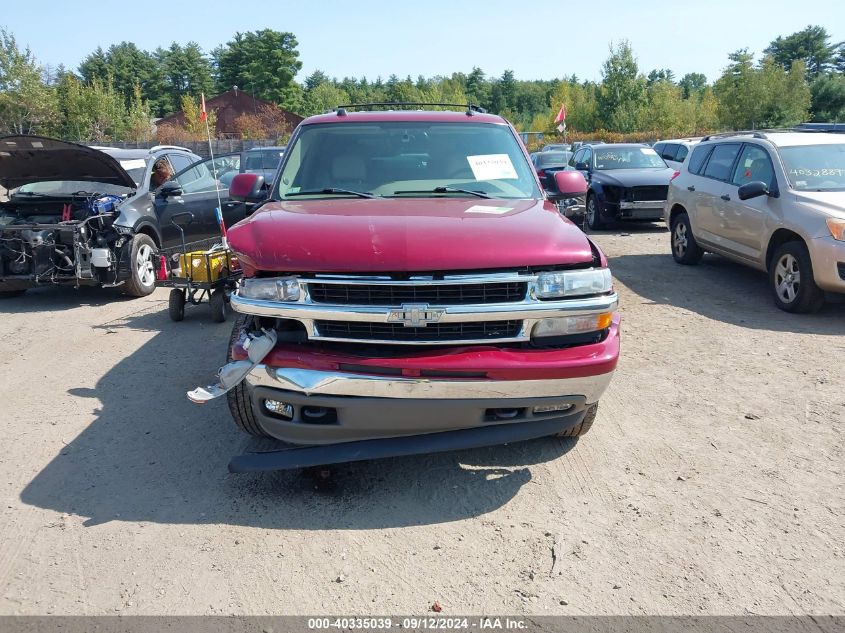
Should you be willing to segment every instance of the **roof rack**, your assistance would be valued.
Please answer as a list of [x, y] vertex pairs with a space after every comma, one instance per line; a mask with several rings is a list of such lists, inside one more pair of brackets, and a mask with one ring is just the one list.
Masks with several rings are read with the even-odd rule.
[[[712, 134], [706, 136], [701, 139], [702, 142], [718, 138], [725, 138], [737, 136], [751, 136], [755, 138], [764, 139], [768, 138], [764, 132], [760, 130], [742, 130], [740, 131], [735, 131]], [[771, 132], [777, 130], [766, 130]]]
[[190, 152], [190, 149], [181, 146], [169, 145], [157, 145], [150, 148], [149, 147], [149, 151], [152, 152], [162, 150], [178, 150], [188, 152]]
[[477, 113], [487, 113], [485, 109], [475, 104], [470, 103], [466, 104], [446, 103], [410, 102], [374, 102], [367, 103], [340, 105], [329, 112], [336, 112], [337, 116], [346, 116], [348, 109], [357, 109], [377, 107], [389, 108], [415, 106], [436, 107], [454, 107], [465, 108], [467, 116], [472, 116]]

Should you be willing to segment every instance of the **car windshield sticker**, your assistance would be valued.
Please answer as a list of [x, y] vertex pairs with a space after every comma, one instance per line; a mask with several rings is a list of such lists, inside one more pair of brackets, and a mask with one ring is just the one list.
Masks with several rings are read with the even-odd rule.
[[497, 214], [504, 214], [511, 210], [511, 207], [502, 207], [479, 205], [475, 205], [469, 208], [464, 212], [469, 213]]
[[129, 170], [143, 168], [147, 165], [143, 159], [133, 159], [131, 160], [125, 160], [119, 161], [121, 167], [125, 170]]
[[654, 149], [650, 148], [641, 148], [641, 152], [646, 155], [657, 155], [656, 151]]
[[508, 154], [492, 154], [490, 155], [484, 155], [468, 156], [467, 159], [472, 170], [476, 180], [516, 179], [518, 177]]

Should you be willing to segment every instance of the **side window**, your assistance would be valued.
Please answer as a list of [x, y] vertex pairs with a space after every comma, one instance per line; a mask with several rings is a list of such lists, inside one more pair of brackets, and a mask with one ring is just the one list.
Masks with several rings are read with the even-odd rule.
[[581, 160], [588, 165], [588, 170], [591, 166], [592, 156], [592, 150], [588, 148], [584, 150], [584, 155]]
[[173, 166], [177, 174], [191, 165], [193, 161], [188, 155], [182, 154], [168, 154], [168, 158]]
[[688, 168], [690, 173], [698, 175], [700, 172], [713, 146], [704, 146], [698, 146], [694, 149], [690, 158]]
[[166, 156], [161, 156], [153, 162], [153, 165], [151, 171], [149, 188], [151, 191], [156, 189], [172, 178], [176, 170], [175, 170]]
[[183, 193], [187, 194], [214, 191], [216, 190], [216, 182], [209, 168], [210, 160], [206, 160], [195, 164], [185, 171], [175, 176], [175, 180], [179, 183], [182, 189]]
[[662, 143], [657, 143], [653, 145], [653, 147], [654, 151], [658, 153], [657, 154], [662, 156], [663, 149], [665, 148], [666, 144], [661, 142]]
[[666, 144], [662, 152], [657, 153], [665, 160], [676, 160], [675, 156], [679, 146], [676, 144]]
[[581, 157], [583, 156], [583, 150], [577, 150], [570, 159], [568, 164], [572, 167], [576, 164], [581, 161]]
[[675, 161], [679, 162], [683, 162], [687, 156], [689, 152], [688, 147], [684, 145], [680, 145], [677, 153], [675, 157]]
[[729, 182], [731, 175], [731, 171], [736, 157], [740, 150], [741, 145], [736, 143], [728, 143], [715, 146], [704, 170], [704, 176], [718, 180]]
[[744, 144], [734, 171], [731, 181], [733, 185], [741, 186], [750, 182], [759, 181], [765, 182], [771, 191], [774, 187], [775, 181], [774, 171], [770, 157], [766, 150], [759, 146], [750, 144]]

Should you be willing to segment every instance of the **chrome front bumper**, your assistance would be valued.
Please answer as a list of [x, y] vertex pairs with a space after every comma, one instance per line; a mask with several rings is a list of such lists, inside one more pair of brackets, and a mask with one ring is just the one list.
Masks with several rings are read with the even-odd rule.
[[561, 379], [498, 381], [452, 380], [386, 376], [274, 367], [259, 364], [247, 375], [246, 382], [253, 387], [265, 387], [297, 392], [307, 395], [356, 396], [378, 398], [464, 400], [468, 399], [537, 398], [568, 396], [582, 396], [588, 404], [597, 402], [612, 378], [612, 372], [591, 376]]

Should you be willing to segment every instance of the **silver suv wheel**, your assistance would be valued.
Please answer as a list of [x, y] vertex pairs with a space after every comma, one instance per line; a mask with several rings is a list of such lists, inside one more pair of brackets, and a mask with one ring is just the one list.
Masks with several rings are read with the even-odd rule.
[[683, 258], [686, 252], [688, 243], [686, 224], [682, 222], [677, 222], [673, 234], [672, 244], [678, 258]]
[[786, 303], [792, 303], [797, 296], [800, 288], [801, 276], [799, 262], [792, 254], [786, 253], [778, 261], [775, 268], [775, 280], [777, 295]]

